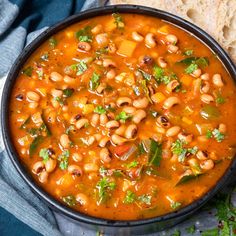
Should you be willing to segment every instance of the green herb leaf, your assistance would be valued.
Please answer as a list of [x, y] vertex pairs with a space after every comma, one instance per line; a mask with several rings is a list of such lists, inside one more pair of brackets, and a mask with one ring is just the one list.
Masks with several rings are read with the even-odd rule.
[[193, 50], [187, 50], [183, 53], [185, 54], [183, 55], [190, 56], [193, 54]]
[[40, 136], [40, 135], [36, 137], [35, 137], [31, 144], [30, 143], [29, 152], [29, 156], [31, 157], [36, 151], [39, 145], [42, 143], [44, 138], [42, 137], [44, 136]]
[[226, 136], [217, 129], [214, 129], [212, 132], [213, 137], [215, 138], [217, 142], [222, 142], [224, 139], [225, 137]]
[[75, 130], [75, 126], [74, 125], [70, 125], [66, 130], [65, 133], [68, 135], [71, 133], [69, 132]]
[[148, 160], [149, 165], [153, 165], [159, 167], [160, 165], [160, 164], [162, 157], [162, 144], [157, 142], [152, 139], [151, 140], [151, 141]]
[[64, 100], [60, 97], [57, 96], [57, 97], [52, 98], [56, 101], [62, 106], [64, 105]]
[[206, 135], [207, 138], [209, 139], [213, 137], [212, 132], [211, 130], [207, 130]]
[[49, 46], [54, 49], [57, 45], [58, 43], [58, 41], [53, 37], [52, 36], [49, 40]]
[[141, 80], [141, 83], [140, 81], [143, 90], [150, 103], [152, 104], [153, 102], [150, 97], [149, 90], [147, 86], [147, 81], [145, 80]]
[[223, 96], [219, 93], [216, 98], [216, 103], [219, 104], [224, 104], [225, 102], [225, 98], [223, 97], [221, 97]]
[[187, 58], [186, 58], [177, 62], [177, 64], [183, 64], [189, 66], [192, 64], [196, 64], [198, 66], [203, 68], [209, 65], [209, 61], [207, 57], [189, 57]]
[[31, 116], [28, 116], [28, 117], [23, 123], [20, 127], [20, 129], [26, 129], [26, 125], [30, 122], [31, 118]]
[[49, 160], [49, 156], [48, 149], [46, 148], [44, 148], [40, 150], [39, 155], [42, 159], [43, 157], [43, 162], [45, 163]]
[[110, 196], [110, 191], [115, 189], [116, 187], [116, 186], [115, 182], [113, 182], [109, 181], [109, 179], [105, 177], [104, 177], [97, 183], [96, 187], [98, 190], [98, 195], [99, 199], [98, 200], [98, 204], [104, 203]]
[[76, 75], [80, 75], [84, 73], [88, 68], [87, 64], [83, 61], [81, 60], [79, 63], [71, 65], [70, 68], [75, 71], [76, 71]]
[[175, 230], [171, 235], [172, 236], [181, 236], [181, 232], [179, 230]]
[[153, 76], [144, 71], [140, 69], [138, 71], [140, 72], [145, 80], [150, 81], [152, 77]]
[[118, 13], [113, 13], [112, 15], [115, 21], [115, 23], [118, 29], [123, 29], [124, 27], [124, 23], [122, 18], [120, 14]]
[[175, 186], [177, 186], [185, 183], [189, 181], [197, 178], [203, 174], [199, 174], [193, 175], [195, 174], [191, 174], [189, 175], [185, 175], [181, 177]]
[[181, 205], [181, 203], [179, 202], [172, 201], [171, 204], [170, 204], [172, 209], [176, 209], [180, 207]]
[[94, 72], [91, 79], [89, 83], [89, 88], [93, 91], [99, 86], [100, 82], [99, 83], [100, 79], [100, 75], [98, 75], [98, 74]]
[[75, 35], [78, 40], [82, 42], [92, 42], [91, 27], [92, 26], [85, 26], [85, 27], [78, 31], [77, 31]]
[[191, 226], [187, 228], [186, 227], [186, 232], [190, 234], [194, 234], [196, 230], [195, 225], [193, 225]]
[[33, 67], [29, 66], [27, 67], [22, 70], [22, 73], [29, 77], [33, 76], [32, 75], [33, 69]]
[[106, 114], [106, 109], [101, 106], [97, 106], [94, 110], [95, 113], [102, 114]]
[[62, 197], [63, 203], [64, 201], [67, 205], [71, 207], [76, 205], [76, 200], [75, 196], [71, 195], [67, 195], [69, 196]]
[[194, 72], [194, 71], [198, 69], [198, 65], [194, 63], [195, 64], [191, 64], [185, 69], [185, 73], [190, 74]]
[[60, 166], [60, 169], [64, 170], [68, 168], [68, 161], [70, 153], [69, 150], [64, 150], [61, 155], [58, 156], [58, 160], [60, 161], [59, 168]]
[[128, 190], [126, 193], [126, 195], [123, 201], [125, 204], [129, 204], [134, 203], [135, 199], [136, 201], [136, 197], [135, 193], [131, 192], [133, 191]]
[[128, 114], [124, 111], [121, 112], [117, 115], [115, 119], [118, 120], [123, 121], [121, 122], [126, 122], [127, 119], [131, 118], [131, 115]]
[[137, 149], [137, 156], [140, 156], [146, 153], [146, 152], [144, 148], [143, 143], [142, 142], [138, 144]]
[[134, 161], [128, 164], [126, 164], [126, 166], [128, 169], [133, 168], [138, 166], [139, 162], [138, 161]]
[[139, 201], [148, 205], [151, 205], [151, 202], [152, 196], [147, 194], [145, 194], [138, 197], [138, 199]]
[[66, 97], [71, 97], [74, 92], [74, 89], [70, 88], [65, 89], [63, 91], [63, 95]]
[[164, 75], [164, 70], [156, 65], [153, 67], [153, 74], [155, 79], [158, 83], [162, 82], [160, 80]]

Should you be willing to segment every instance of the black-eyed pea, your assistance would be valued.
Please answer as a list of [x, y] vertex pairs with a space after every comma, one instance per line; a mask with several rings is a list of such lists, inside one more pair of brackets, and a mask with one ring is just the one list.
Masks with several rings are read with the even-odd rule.
[[68, 171], [71, 175], [79, 177], [82, 176], [83, 172], [80, 166], [76, 165], [69, 165], [68, 167]]
[[145, 43], [147, 47], [152, 48], [153, 48], [157, 45], [155, 35], [152, 33], [148, 33], [145, 37]]
[[115, 130], [115, 134], [122, 136], [124, 135], [126, 128], [126, 126], [125, 125], [121, 125], [118, 129]]
[[222, 78], [220, 74], [214, 74], [212, 78], [213, 84], [217, 87], [223, 87], [224, 85]]
[[99, 168], [97, 164], [95, 163], [88, 163], [84, 164], [84, 171], [87, 172], [97, 172]]
[[181, 102], [179, 98], [174, 96], [172, 97], [170, 97], [165, 100], [163, 106], [164, 109], [169, 109], [176, 105], [180, 104]]
[[171, 34], [169, 34], [165, 36], [165, 38], [167, 42], [167, 43], [175, 45], [178, 41], [178, 39], [175, 35]]
[[214, 101], [214, 99], [212, 95], [206, 94], [202, 94], [201, 97], [201, 101], [208, 104]]
[[44, 170], [41, 172], [40, 171], [38, 178], [41, 183], [46, 183], [48, 179], [48, 172]]
[[32, 91], [28, 91], [26, 94], [26, 97], [29, 102], [39, 102], [40, 98], [40, 95], [37, 93]]
[[102, 34], [97, 34], [95, 38], [98, 44], [100, 45], [104, 45], [108, 43], [108, 34], [106, 33], [100, 33]]
[[136, 124], [140, 123], [144, 118], [146, 118], [147, 115], [145, 111], [140, 109], [140, 110], [135, 111], [132, 118], [132, 121]]
[[132, 101], [129, 97], [120, 97], [118, 98], [116, 103], [118, 107], [120, 107], [125, 105], [129, 105], [133, 102]]
[[132, 39], [137, 42], [142, 42], [144, 39], [144, 37], [140, 34], [138, 32], [134, 31], [133, 33], [132, 31]]
[[108, 67], [112, 67], [112, 68], [116, 67], [116, 63], [112, 60], [108, 58], [104, 58], [106, 59], [103, 59], [103, 67], [108, 68]]
[[111, 157], [112, 157], [110, 152], [109, 149], [104, 147], [104, 148], [101, 149], [100, 154], [100, 158], [102, 161], [102, 162], [106, 163], [110, 163], [111, 161]]
[[171, 127], [170, 126], [170, 123], [168, 118], [164, 116], [158, 116], [157, 120], [157, 124], [162, 127], [167, 128]]
[[178, 138], [181, 140], [182, 140], [186, 143], [191, 143], [193, 139], [193, 134], [187, 134], [183, 132], [182, 132], [178, 134]]
[[115, 120], [110, 120], [112, 121], [108, 121], [105, 126], [107, 129], [113, 129], [118, 128], [120, 124], [119, 123], [119, 122]]
[[[148, 65], [152, 65], [154, 62], [153, 57], [152, 57], [148, 55], [143, 55], [141, 56], [140, 56], [138, 60], [140, 65], [141, 66]], [[140, 78], [138, 77], [142, 78], [142, 74], [139, 75], [138, 72], [142, 73], [139, 71], [138, 71], [135, 73], [137, 78]]]
[[77, 129], [81, 129], [82, 128], [88, 124], [89, 124], [88, 119], [83, 118], [79, 119], [78, 121], [76, 121], [75, 125]]
[[207, 151], [202, 150], [204, 151], [200, 150], [196, 153], [196, 156], [199, 160], [204, 161], [202, 160], [207, 160], [208, 159], [208, 155]]
[[101, 139], [100, 140], [98, 145], [101, 147], [105, 147], [108, 143], [110, 140], [110, 138], [106, 136]]
[[225, 134], [227, 129], [225, 124], [221, 123], [220, 125], [219, 123], [218, 129], [221, 133]]
[[179, 49], [178, 46], [170, 44], [166, 46], [168, 47], [167, 48], [168, 52], [173, 53], [177, 53]]
[[100, 125], [105, 126], [108, 121], [108, 118], [106, 114], [101, 114], [100, 117]]
[[107, 86], [107, 84], [105, 83], [100, 83], [96, 90], [96, 91], [98, 94], [102, 94], [103, 93]]
[[106, 74], [107, 79], [114, 79], [116, 75], [116, 73], [114, 69], [110, 69], [112, 70], [109, 70]]
[[76, 195], [76, 201], [80, 204], [78, 205], [85, 206], [89, 203], [89, 200], [87, 196], [83, 193], [80, 193]]
[[193, 77], [198, 78], [199, 78], [202, 72], [201, 69], [197, 68], [199, 69], [194, 70], [191, 74]]
[[149, 105], [149, 101], [148, 98], [144, 97], [143, 98], [139, 98], [133, 101], [133, 105], [135, 108], [139, 108], [140, 109], [145, 108]]
[[138, 127], [137, 129], [137, 125], [133, 124], [130, 124], [126, 129], [125, 133], [125, 137], [128, 139], [131, 139], [135, 137], [137, 133]]
[[35, 174], [39, 174], [40, 173], [45, 169], [45, 165], [43, 161], [39, 161], [35, 163], [34, 164], [32, 168], [32, 172]]
[[171, 137], [175, 136], [180, 132], [181, 128], [178, 126], [174, 126], [170, 128], [166, 131], [166, 135], [167, 137]]
[[209, 74], [207, 73], [205, 73], [201, 75], [200, 78], [205, 81], [209, 80], [210, 78]]
[[72, 155], [72, 159], [76, 162], [80, 162], [84, 159], [83, 158], [82, 154], [75, 152], [77, 153], [73, 153]]
[[87, 52], [91, 50], [91, 45], [87, 42], [79, 42], [78, 45], [78, 49], [81, 51]]
[[29, 104], [29, 108], [34, 109], [36, 109], [38, 106], [39, 105], [38, 102], [30, 102]]
[[98, 134], [95, 134], [93, 135], [96, 141], [100, 141], [102, 137], [102, 135], [97, 133]]
[[200, 92], [203, 93], [208, 93], [210, 88], [210, 85], [208, 81], [202, 81], [200, 88]]
[[99, 24], [97, 25], [91, 29], [91, 33], [93, 34], [97, 34], [101, 32], [103, 27], [101, 26], [103, 25]]
[[59, 82], [63, 80], [63, 76], [57, 72], [51, 72], [50, 77], [51, 80], [55, 82]]
[[66, 134], [62, 134], [60, 138], [60, 143], [63, 148], [68, 149], [70, 146], [71, 141], [70, 140], [68, 135]]
[[114, 134], [111, 136], [111, 140], [113, 144], [117, 145], [121, 145], [125, 143], [126, 141], [127, 143], [127, 139], [120, 136], [116, 134]]
[[200, 163], [200, 166], [202, 169], [208, 171], [206, 170], [210, 170], [214, 168], [214, 164], [213, 160], [209, 159], [207, 160], [205, 160]]
[[167, 63], [164, 59], [163, 57], [158, 57], [157, 61], [158, 65], [162, 68], [166, 68], [167, 67]]
[[122, 110], [128, 114], [133, 114], [136, 110], [136, 108], [131, 106], [126, 106], [128, 107], [124, 107]]
[[51, 91], [51, 95], [54, 97], [62, 97], [63, 93], [63, 91], [58, 89], [52, 89]]
[[97, 127], [98, 124], [100, 119], [100, 115], [96, 113], [97, 114], [93, 114], [91, 118], [91, 122], [90, 120], [92, 126], [95, 127]]
[[166, 87], [168, 92], [173, 92], [180, 84], [177, 80], [173, 80], [169, 82]]
[[45, 166], [45, 168], [48, 173], [54, 171], [55, 168], [57, 164], [57, 161], [51, 158], [50, 158], [46, 161]]
[[76, 82], [76, 79], [70, 76], [66, 75], [63, 77], [64, 82], [68, 84], [72, 84]]

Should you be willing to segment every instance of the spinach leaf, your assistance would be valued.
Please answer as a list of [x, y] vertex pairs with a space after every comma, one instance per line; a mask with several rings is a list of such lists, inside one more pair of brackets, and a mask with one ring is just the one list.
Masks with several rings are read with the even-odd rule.
[[71, 97], [74, 92], [74, 89], [70, 88], [65, 89], [63, 91], [63, 95], [66, 97]]
[[43, 136], [39, 135], [40, 136], [35, 137], [31, 144], [30, 143], [29, 152], [29, 156], [32, 157], [32, 156], [36, 151], [38, 147], [43, 141], [44, 137], [43, 139]]
[[30, 122], [31, 116], [29, 116], [23, 123], [20, 127], [20, 129], [26, 129], [26, 125]]
[[90, 81], [89, 84], [90, 89], [93, 91], [99, 86], [100, 82], [99, 83], [100, 79], [100, 75], [98, 75], [98, 74], [94, 72]]
[[183, 64], [189, 66], [192, 64], [195, 64], [200, 67], [203, 68], [209, 65], [209, 61], [207, 57], [190, 57], [186, 58], [175, 63], [179, 64]]
[[152, 139], [151, 140], [150, 148], [149, 152], [149, 156], [148, 159], [149, 165], [154, 165], [158, 167], [160, 166], [160, 162], [162, 158], [162, 144], [161, 144], [157, 142]]
[[197, 178], [202, 175], [204, 174], [197, 174], [193, 175], [195, 174], [191, 174], [189, 175], [182, 176], [176, 184], [175, 186], [177, 186], [185, 183], [189, 181]]

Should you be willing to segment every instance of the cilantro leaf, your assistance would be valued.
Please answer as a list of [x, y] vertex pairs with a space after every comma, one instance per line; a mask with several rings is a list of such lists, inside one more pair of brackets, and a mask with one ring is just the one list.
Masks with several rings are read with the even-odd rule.
[[115, 21], [115, 23], [118, 29], [120, 29], [124, 28], [124, 24], [123, 19], [119, 13], [113, 13], [112, 15]]
[[80, 75], [84, 73], [82, 72], [84, 72], [88, 69], [87, 64], [83, 61], [81, 60], [79, 63], [71, 65], [70, 68], [75, 71], [76, 71], [76, 75]]
[[138, 197], [138, 199], [139, 201], [148, 205], [151, 205], [151, 202], [152, 196], [147, 194], [145, 194]]
[[98, 75], [98, 74], [94, 72], [89, 83], [89, 86], [92, 91], [93, 91], [99, 86], [100, 82], [99, 83], [100, 79], [100, 75]]
[[193, 225], [191, 226], [187, 228], [186, 227], [186, 232], [190, 234], [194, 234], [196, 229], [195, 226], [196, 225]]
[[221, 133], [218, 129], [214, 129], [212, 132], [212, 134], [216, 140], [218, 142], [222, 142], [224, 140], [225, 136], [223, 133]]
[[185, 70], [185, 73], [190, 74], [194, 72], [194, 71], [198, 69], [198, 65], [194, 63], [190, 64]]
[[97, 106], [94, 110], [95, 113], [102, 114], [106, 114], [106, 109], [101, 106]]
[[138, 161], [134, 161], [128, 164], [126, 164], [126, 166], [128, 169], [133, 168], [138, 166], [139, 162]]
[[206, 135], [207, 138], [209, 139], [213, 137], [211, 130], [207, 130]]
[[144, 71], [140, 69], [138, 71], [140, 72], [145, 80], [150, 81], [152, 77], [153, 76]]
[[33, 76], [32, 75], [33, 69], [33, 67], [29, 66], [27, 67], [22, 70], [22, 73], [29, 77]]
[[63, 95], [66, 97], [71, 97], [74, 92], [74, 89], [70, 88], [65, 89], [63, 91]]
[[164, 70], [156, 65], [153, 67], [153, 74], [155, 79], [158, 83], [162, 82], [160, 80], [164, 75]]
[[190, 56], [193, 54], [193, 50], [187, 50], [183, 53], [185, 54], [183, 55]]
[[133, 203], [136, 199], [136, 197], [135, 193], [131, 192], [133, 191], [128, 190], [126, 193], [126, 195], [123, 201], [125, 204], [129, 204]]
[[67, 205], [71, 207], [76, 205], [76, 200], [75, 196], [71, 195], [67, 195], [69, 196], [62, 197], [63, 203], [64, 201]]
[[60, 161], [59, 168], [60, 166], [60, 169], [64, 170], [68, 168], [68, 161], [70, 153], [69, 150], [64, 150], [61, 155], [58, 156], [58, 160]]
[[78, 31], [77, 31], [75, 35], [78, 40], [82, 42], [92, 42], [91, 27], [92, 26], [85, 26], [85, 27]]
[[172, 209], [176, 209], [180, 207], [182, 204], [179, 202], [172, 201], [171, 204], [170, 204]]
[[48, 149], [46, 148], [44, 148], [40, 150], [39, 155], [42, 159], [43, 157], [43, 162], [45, 163], [49, 160], [49, 156]]
[[116, 117], [115, 119], [118, 120], [122, 121], [123, 122], [124, 122], [128, 119], [132, 117], [124, 111], [121, 111]]
[[57, 45], [58, 43], [58, 41], [53, 37], [52, 36], [49, 40], [49, 46], [54, 49]]

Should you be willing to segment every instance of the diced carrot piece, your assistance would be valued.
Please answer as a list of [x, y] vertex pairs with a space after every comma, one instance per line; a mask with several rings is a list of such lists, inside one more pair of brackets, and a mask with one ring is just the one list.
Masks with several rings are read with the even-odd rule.
[[58, 184], [63, 186], [65, 188], [71, 186], [73, 183], [74, 185], [74, 180], [71, 174], [67, 173], [61, 177], [57, 182]]
[[125, 154], [127, 152], [128, 152], [131, 147], [130, 145], [119, 145], [121, 146], [116, 146], [114, 150], [114, 152], [117, 156], [121, 156]]
[[169, 32], [169, 26], [167, 25], [163, 25], [165, 26], [160, 27], [157, 31], [162, 34], [168, 34]]
[[108, 31], [109, 32], [114, 30], [118, 27], [117, 26], [115, 22], [113, 17], [106, 23], [105, 27], [105, 31]]
[[152, 99], [154, 103], [161, 103], [164, 99], [165, 101], [165, 97], [166, 98], [164, 94], [160, 92], [159, 92], [155, 93], [155, 94], [151, 96], [151, 100]]
[[181, 83], [182, 81], [183, 85], [188, 86], [192, 83], [193, 79], [191, 76], [187, 75], [183, 75], [181, 78]]
[[190, 125], [194, 122], [186, 117], [183, 117], [182, 120], [183, 122], [189, 125]]
[[129, 40], [125, 40], [123, 41], [122, 41], [117, 52], [119, 55], [127, 57], [131, 57], [136, 47], [137, 43]]

